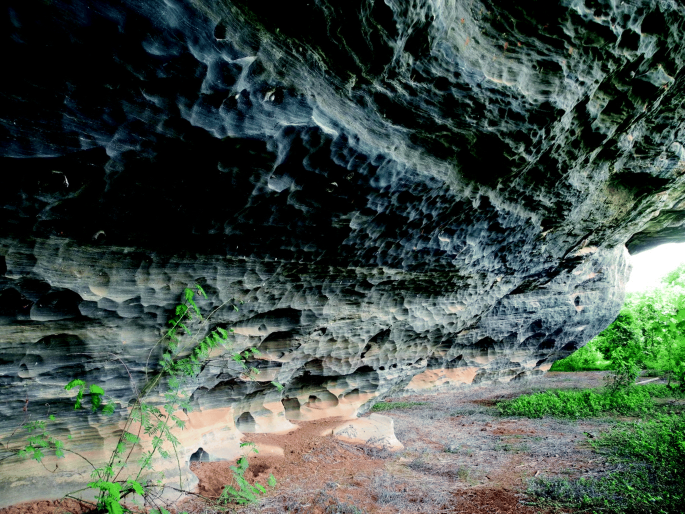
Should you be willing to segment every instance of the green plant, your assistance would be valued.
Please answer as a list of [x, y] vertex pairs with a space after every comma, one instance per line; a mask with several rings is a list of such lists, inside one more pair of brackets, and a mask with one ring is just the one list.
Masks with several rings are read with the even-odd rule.
[[601, 477], [575, 480], [552, 478], [536, 478], [529, 484], [528, 493], [545, 502], [553, 502], [560, 506], [619, 513], [681, 513], [685, 500], [685, 492], [682, 487], [685, 480], [685, 418], [681, 416], [668, 416], [658, 415], [653, 419], [641, 422], [619, 424], [592, 443], [596, 450], [606, 455], [618, 468]]
[[[243, 455], [237, 462], [235, 466], [229, 466], [233, 476], [234, 484], [226, 485], [222, 492], [218, 501], [220, 505], [232, 504], [245, 505], [257, 502], [259, 496], [266, 493], [266, 489], [258, 483], [252, 485], [245, 479], [244, 475], [249, 465], [247, 457]], [[268, 479], [267, 483], [269, 487], [275, 487], [276, 481], [272, 473]], [[253, 453], [258, 453], [256, 446], [252, 443], [242, 443], [241, 447], [250, 446]]]
[[674, 389], [668, 386], [669, 385], [651, 383], [638, 386], [636, 386], [645, 391], [653, 398], [671, 398], [678, 399], [685, 398], [685, 391]]
[[390, 410], [397, 409], [404, 409], [411, 408], [416, 406], [427, 405], [427, 402], [380, 402], [375, 404], [374, 404], [371, 410], [377, 412]]
[[[47, 432], [45, 421], [33, 421], [26, 424], [24, 427], [28, 434], [27, 439], [27, 444], [18, 452], [19, 456], [28, 457], [40, 462], [44, 456], [43, 449], [53, 449], [56, 457], [64, 457], [64, 445], [63, 441], [59, 440], [52, 436]], [[48, 420], [55, 421], [54, 415], [50, 415]]]
[[558, 372], [598, 371], [608, 370], [611, 366], [611, 361], [605, 359], [597, 347], [592, 342], [582, 347], [566, 358], [554, 362], [549, 371]]
[[537, 418], [545, 416], [553, 416], [567, 418], [575, 418], [595, 416], [610, 412], [626, 415], [633, 414], [643, 414], [651, 411], [654, 407], [654, 402], [649, 394], [649, 390], [637, 387], [626, 390], [619, 390], [611, 392], [604, 390], [560, 390], [544, 392], [521, 396], [515, 399], [498, 403], [497, 407], [501, 414]]
[[[122, 502], [127, 496], [138, 495], [158, 513], [165, 514], [166, 510], [157, 503], [155, 491], [163, 487], [162, 477], [155, 481], [148, 476], [154, 469], [154, 461], [158, 456], [164, 459], [175, 457], [179, 472], [179, 489], [183, 491], [183, 476], [178, 454], [179, 441], [172, 433], [173, 428], [184, 429], [185, 422], [176, 415], [182, 411], [187, 412], [192, 409], [185, 389], [189, 382], [197, 377], [204, 363], [214, 349], [221, 346], [230, 354], [230, 358], [241, 365], [244, 379], [252, 379], [259, 371], [247, 365], [249, 359], [260, 354], [256, 347], [234, 352], [228, 334], [233, 331], [218, 327], [207, 331], [208, 320], [227, 301], [204, 318], [195, 300], [195, 291], [185, 288], [183, 302], [176, 306], [174, 315], [168, 322], [171, 326], [150, 350], [146, 367], [146, 380], [131, 403], [121, 434], [105, 464], [97, 467], [82, 455], [65, 448], [64, 443], [47, 433], [47, 423], [42, 421], [25, 422], [24, 425], [29, 434], [26, 445], [12, 452], [41, 462], [47, 451], [53, 451], [56, 457], [63, 457], [66, 450], [74, 453], [86, 461], [93, 469], [87, 488], [96, 490], [96, 508], [111, 514], [122, 514], [128, 510]], [[115, 412], [115, 402], [108, 397], [101, 386], [76, 378], [64, 386], [67, 391], [76, 390], [74, 409], [81, 410], [87, 402], [92, 412], [100, 411], [107, 415]], [[247, 457], [241, 457], [233, 470], [237, 488], [228, 489], [220, 502], [247, 503], [252, 502], [266, 490], [258, 484], [251, 486], [243, 477], [248, 465]], [[151, 376], [147, 376], [147, 365], [154, 349], [161, 345], [163, 349], [158, 371]], [[142, 447], [145, 438], [148, 442], [148, 449], [143, 451], [133, 472], [128, 465], [135, 446]], [[164, 404], [159, 406], [146, 402], [146, 397], [160, 387], [164, 388]], [[196, 285], [197, 291], [202, 297], [207, 298], [201, 286]], [[271, 382], [275, 387], [282, 389], [282, 384]], [[269, 485], [276, 485], [271, 475]], [[55, 416], [49, 416], [51, 422]]]
[[630, 358], [622, 358], [623, 350], [620, 348], [614, 352], [614, 361], [615, 365], [614, 372], [606, 380], [606, 386], [609, 393], [613, 395], [625, 390], [634, 384], [641, 370], [634, 360]]

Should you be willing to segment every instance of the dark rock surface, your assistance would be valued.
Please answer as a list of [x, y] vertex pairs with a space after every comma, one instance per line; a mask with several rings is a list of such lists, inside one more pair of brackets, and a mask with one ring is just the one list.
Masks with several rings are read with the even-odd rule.
[[[43, 419], [46, 402], [58, 419], [56, 433], [73, 435], [73, 444], [97, 457], [117, 429], [117, 420], [73, 411], [61, 386], [77, 374], [106, 384], [107, 392], [125, 407], [144, 375], [147, 357], [185, 287], [199, 282], [209, 294], [208, 309], [232, 298], [244, 302], [239, 311], [218, 310], [214, 323], [236, 328], [236, 348], [259, 347], [263, 381], [242, 381], [237, 367], [218, 357], [206, 367], [192, 394], [198, 413], [209, 413], [186, 438], [186, 462], [201, 446], [215, 459], [232, 436], [213, 440], [218, 420], [243, 432], [276, 430], [291, 420], [364, 411], [373, 399], [408, 385], [421, 389], [534, 375], [585, 343], [613, 320], [622, 304], [630, 252], [683, 238], [685, 214], [684, 83], [685, 7], [673, 0], [615, 2], [588, 0], [496, 2], [472, 0], [245, 1], [22, 1], [2, 7], [3, 79], [0, 94], [0, 389], [0, 439], [22, 422], [27, 399], [32, 419]], [[54, 489], [45, 490], [42, 467], [2, 470], [0, 504], [63, 493], [82, 480], [67, 464]], [[281, 393], [269, 383], [274, 378], [287, 386]]]

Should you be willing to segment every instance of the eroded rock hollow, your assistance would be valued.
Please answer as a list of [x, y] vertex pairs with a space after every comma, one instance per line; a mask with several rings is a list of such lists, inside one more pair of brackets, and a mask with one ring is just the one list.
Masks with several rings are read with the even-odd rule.
[[[194, 409], [182, 434], [184, 467], [200, 451], [209, 460], [235, 457], [240, 433], [282, 430], [295, 420], [357, 415], [391, 392], [459, 387], [494, 380], [515, 380], [540, 374], [605, 328], [619, 312], [630, 267], [628, 253], [685, 237], [685, 159], [683, 127], [685, 8], [677, 1], [524, 0], [515, 2], [476, 0], [267, 0], [19, 1], [2, 6], [3, 69], [0, 121], [2, 179], [0, 197], [0, 439], [13, 442], [21, 421], [55, 415], [52, 431], [95, 460], [104, 456], [144, 375], [149, 354], [186, 286], [201, 285], [210, 298], [200, 305], [208, 311], [233, 298], [240, 309], [219, 309], [212, 324], [234, 329], [235, 348], [257, 347], [262, 353], [250, 363], [262, 371], [256, 380], [242, 380], [239, 364], [215, 354], [189, 391]], [[67, 458], [48, 484], [40, 464], [1, 468], [0, 507], [25, 499], [58, 496], [83, 481], [80, 464]], [[103, 385], [119, 406], [113, 418], [75, 410], [63, 384], [78, 376]], [[147, 367], [154, 371], [161, 354], [156, 347]]]

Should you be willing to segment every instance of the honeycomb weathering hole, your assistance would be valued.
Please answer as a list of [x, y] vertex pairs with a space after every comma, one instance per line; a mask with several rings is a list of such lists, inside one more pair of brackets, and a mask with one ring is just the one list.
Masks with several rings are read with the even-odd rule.
[[201, 447], [197, 449], [197, 451], [192, 454], [190, 458], [190, 462], [208, 462], [210, 461], [210, 457], [208, 453]]
[[255, 432], [256, 428], [256, 423], [254, 418], [250, 412], [243, 412], [236, 421], [236, 426], [239, 431], [244, 433]]
[[300, 412], [300, 401], [296, 398], [284, 398], [282, 401], [283, 406], [286, 412], [286, 413], [295, 412]]

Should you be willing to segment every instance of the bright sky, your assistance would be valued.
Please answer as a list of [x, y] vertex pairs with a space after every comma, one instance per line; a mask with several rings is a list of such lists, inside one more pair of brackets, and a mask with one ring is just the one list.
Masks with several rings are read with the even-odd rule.
[[633, 267], [629, 281], [626, 287], [626, 292], [634, 292], [643, 291], [660, 285], [660, 279], [679, 265], [685, 262], [685, 243], [673, 243], [671, 244], [665, 244], [649, 250], [640, 253], [632, 257], [632, 261]]

